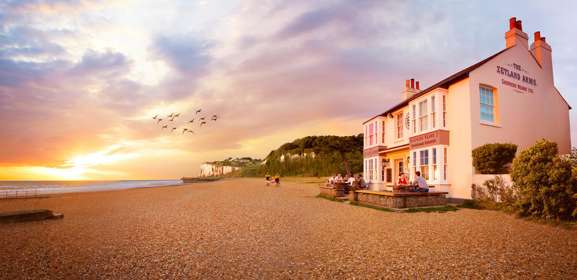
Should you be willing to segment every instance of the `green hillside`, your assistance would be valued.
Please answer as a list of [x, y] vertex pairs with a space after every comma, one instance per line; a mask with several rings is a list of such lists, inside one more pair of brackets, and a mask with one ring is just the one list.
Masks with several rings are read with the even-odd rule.
[[353, 136], [310, 136], [298, 139], [282, 145], [277, 149], [270, 152], [263, 163], [245, 166], [241, 171], [241, 175], [246, 176], [261, 176], [265, 174], [287, 176], [328, 176], [337, 173], [345, 174], [350, 173], [354, 174], [362, 172], [362, 164], [363, 134]]

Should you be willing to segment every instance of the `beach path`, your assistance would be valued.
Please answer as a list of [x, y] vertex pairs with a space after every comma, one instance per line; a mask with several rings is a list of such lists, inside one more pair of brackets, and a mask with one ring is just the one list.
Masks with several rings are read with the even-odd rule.
[[577, 279], [577, 231], [524, 220], [500, 212], [463, 209], [445, 213], [391, 213], [317, 198], [318, 184], [306, 183], [302, 180], [283, 182], [281, 187], [266, 187], [262, 179], [228, 179], [216, 182], [168, 187], [93, 193], [71, 194], [39, 199], [17, 199], [0, 201], [0, 211], [44, 208], [65, 214], [65, 219], [24, 223], [0, 224], [0, 279], [42, 278], [77, 279], [142, 279], [207, 278], [228, 279], [251, 278], [449, 278], [530, 278]]

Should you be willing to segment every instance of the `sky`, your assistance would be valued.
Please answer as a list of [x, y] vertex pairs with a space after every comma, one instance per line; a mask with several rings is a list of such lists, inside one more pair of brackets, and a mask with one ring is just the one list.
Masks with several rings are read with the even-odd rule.
[[[110, 1], [70, 0], [0, 0], [0, 180], [159, 179], [198, 175], [201, 162], [247, 156], [262, 158], [271, 150], [286, 142], [309, 135], [349, 135], [361, 133], [361, 122], [400, 101], [405, 79], [416, 77], [424, 88], [504, 48], [509, 16], [523, 20], [523, 28], [529, 35], [539, 29], [552, 47], [556, 86], [572, 106], [577, 108], [577, 33], [574, 29], [577, 1], [352, 1], [264, 0], [216, 1], [169, 0], [157, 1], [128, 0]], [[202, 127], [193, 125], [195, 134], [180, 132], [186, 121], [193, 118], [198, 107], [204, 111], [196, 117], [217, 114], [219, 119]], [[180, 129], [172, 134], [155, 123], [152, 117], [158, 114], [164, 118], [173, 111], [183, 114], [173, 122]], [[577, 114], [571, 111], [572, 141], [577, 141]]]

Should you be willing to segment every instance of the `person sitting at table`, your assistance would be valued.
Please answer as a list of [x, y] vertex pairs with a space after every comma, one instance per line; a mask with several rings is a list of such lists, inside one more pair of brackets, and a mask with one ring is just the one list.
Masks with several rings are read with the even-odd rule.
[[361, 189], [363, 189], [367, 188], [367, 185], [363, 178], [364, 177], [360, 174], [359, 173], [357, 180], [354, 182], [358, 182], [359, 185]]
[[347, 179], [347, 183], [350, 184], [348, 185], [352, 187], [354, 184], [355, 180], [354, 176], [355, 175], [351, 176]]
[[415, 184], [417, 187], [416, 191], [419, 192], [429, 192], [429, 188], [426, 181], [421, 175], [420, 171], [416, 171], [415, 173], [416, 177], [415, 180]]
[[343, 178], [340, 173], [336, 175], [336, 179], [334, 180], [338, 183], [342, 183], [343, 182]]
[[403, 186], [408, 185], [408, 179], [406, 175], [406, 174], [401, 172], [399, 177], [398, 180], [397, 184], [400, 186]]

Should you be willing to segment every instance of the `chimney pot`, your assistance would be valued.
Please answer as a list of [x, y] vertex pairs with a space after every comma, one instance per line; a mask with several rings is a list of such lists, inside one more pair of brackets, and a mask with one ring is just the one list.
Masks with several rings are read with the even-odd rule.
[[514, 29], [516, 26], [516, 17], [511, 17], [509, 20], [509, 26], [510, 30]]
[[419, 81], [416, 81], [416, 89], [419, 90], [420, 90], [420, 85]]
[[535, 33], [534, 31], [534, 42], [540, 41], [541, 40], [541, 36], [540, 31], [536, 31]]
[[414, 89], [415, 87], [415, 82], [414, 84], [415, 80], [413, 79], [414, 78], [410, 79], [411, 83], [411, 89]]
[[522, 28], [522, 22], [521, 20], [517, 20], [515, 25], [517, 29], [519, 29], [520, 31], [524, 30]]
[[408, 89], [410, 88], [410, 80], [406, 80], [406, 83], [405, 88]]

